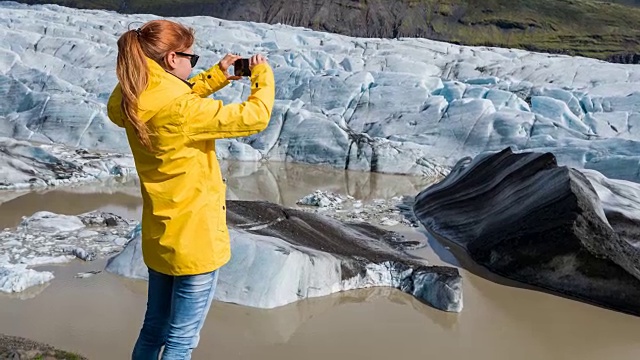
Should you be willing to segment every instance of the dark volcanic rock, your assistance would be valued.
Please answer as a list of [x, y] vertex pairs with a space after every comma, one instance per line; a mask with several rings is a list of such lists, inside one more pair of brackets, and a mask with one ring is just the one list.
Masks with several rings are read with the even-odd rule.
[[[315, 213], [286, 208], [267, 202], [227, 201], [227, 215], [231, 238], [232, 258], [221, 270], [216, 295], [217, 300], [264, 308], [272, 308], [306, 298], [327, 295], [335, 292], [377, 286], [393, 287], [410, 294], [436, 308], [447, 311], [458, 312], [462, 309], [462, 284], [458, 270], [452, 267], [426, 266], [424, 261], [406, 253], [416, 245], [398, 234], [377, 228], [371, 225], [346, 223]], [[141, 254], [139, 233], [121, 253], [108, 262], [107, 271], [128, 277], [147, 278]]]
[[636, 53], [619, 53], [617, 54], [613, 54], [607, 57], [607, 61], [615, 63], [630, 64], [640, 64], [640, 54]]
[[[629, 234], [638, 234], [635, 222], [617, 214], [611, 227], [593, 187], [584, 175], [577, 170], [558, 166], [552, 153], [527, 153], [515, 154], [508, 148], [497, 154], [480, 156], [472, 161], [462, 160], [443, 181], [426, 189], [417, 196], [414, 211], [417, 217], [430, 232], [462, 247], [474, 261], [494, 272], [508, 278], [554, 291], [577, 299], [640, 316], [640, 253], [629, 239]], [[616, 231], [624, 231], [626, 235], [621, 237]]]

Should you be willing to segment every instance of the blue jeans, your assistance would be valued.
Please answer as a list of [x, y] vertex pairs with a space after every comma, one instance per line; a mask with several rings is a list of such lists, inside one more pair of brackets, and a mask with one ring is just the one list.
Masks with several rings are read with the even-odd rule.
[[182, 276], [169, 276], [149, 269], [148, 297], [147, 308], [143, 325], [133, 351], [132, 360], [158, 360], [161, 349], [164, 344], [162, 360], [189, 360], [193, 349], [199, 344], [199, 334], [211, 305], [218, 278], [218, 271], [198, 275]]

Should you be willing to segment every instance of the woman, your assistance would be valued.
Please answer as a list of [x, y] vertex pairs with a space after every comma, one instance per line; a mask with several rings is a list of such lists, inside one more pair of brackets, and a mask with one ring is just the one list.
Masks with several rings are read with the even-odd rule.
[[199, 57], [193, 53], [194, 31], [179, 24], [165, 20], [154, 20], [124, 34], [118, 40], [117, 74], [119, 82], [108, 101], [108, 116], [115, 124], [125, 128], [140, 180], [143, 202], [142, 225], [142, 246], [144, 261], [149, 269], [148, 300], [144, 322], [133, 351], [132, 359], [157, 359], [163, 346], [162, 359], [190, 359], [191, 352], [198, 344], [199, 334], [212, 301], [219, 269], [230, 259], [230, 244], [226, 222], [225, 189], [215, 151], [215, 139], [246, 136], [262, 131], [267, 127], [274, 102], [275, 84], [272, 70], [260, 54], [250, 58], [251, 80], [251, 94], [245, 103], [226, 105], [208, 96], [239, 78], [228, 75], [228, 69], [239, 56], [227, 54], [216, 66], [187, 80]]

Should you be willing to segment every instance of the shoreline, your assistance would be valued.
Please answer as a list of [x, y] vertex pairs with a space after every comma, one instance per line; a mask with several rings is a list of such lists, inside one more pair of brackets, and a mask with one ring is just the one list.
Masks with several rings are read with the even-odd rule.
[[[429, 356], [483, 360], [574, 358], [593, 360], [611, 357], [622, 360], [637, 359], [639, 353], [634, 335], [640, 331], [640, 324], [635, 317], [536, 291], [501, 285], [462, 269], [465, 310], [460, 314], [445, 313], [426, 306], [407, 294], [392, 289], [376, 288], [338, 293], [319, 298], [307, 299], [272, 310], [256, 309], [215, 301], [201, 335], [201, 342], [194, 354], [194, 358], [252, 359], [275, 360], [298, 358], [313, 360], [340, 359], [350, 352], [371, 360], [386, 359], [397, 355], [397, 349], [406, 349], [408, 357]], [[80, 273], [104, 270], [105, 258], [87, 262], [75, 259], [66, 264], [37, 266], [37, 270], [54, 272], [55, 279], [24, 296], [0, 296], [0, 332], [79, 353], [93, 360], [126, 358], [138, 333], [145, 307], [147, 283], [116, 276], [105, 272], [86, 278], [75, 277]], [[376, 199], [391, 199], [427, 186], [424, 179], [411, 179], [371, 174], [337, 173], [306, 166], [265, 166], [259, 170], [234, 162], [229, 172], [230, 191], [237, 200], [266, 200], [292, 207], [303, 197], [319, 189], [361, 200], [363, 211], [372, 205], [371, 214], [377, 219], [391, 214], [376, 206]], [[4, 212], [15, 217], [1, 217], [11, 228], [20, 216], [44, 209], [71, 215], [99, 209], [129, 218], [139, 213], [139, 198], [125, 194], [101, 193], [99, 188], [60, 189], [16, 198], [3, 204]], [[432, 264], [459, 266], [450, 251], [422, 229], [399, 224], [391, 228], [406, 236], [408, 240], [427, 240], [429, 245], [410, 251]], [[344, 210], [350, 210], [356, 202], [347, 198]], [[339, 209], [326, 209], [325, 214]], [[350, 211], [338, 215], [346, 216]]]
[[49, 360], [86, 360], [87, 358], [79, 354], [58, 349], [48, 344], [21, 337], [2, 334], [0, 332], [0, 358], [5, 359], [36, 360], [34, 359]]

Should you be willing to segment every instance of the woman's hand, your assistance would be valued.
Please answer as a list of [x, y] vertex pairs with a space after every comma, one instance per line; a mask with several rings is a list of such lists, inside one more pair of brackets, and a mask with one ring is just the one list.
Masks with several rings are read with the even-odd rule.
[[222, 60], [220, 60], [219, 65], [220, 68], [225, 75], [228, 81], [229, 80], [239, 80], [243, 78], [239, 76], [230, 75], [228, 72], [229, 67], [233, 65], [236, 60], [241, 59], [241, 56], [233, 54], [226, 54]]
[[261, 64], [266, 64], [267, 62], [266, 58], [262, 55], [260, 54], [256, 54], [249, 59], [249, 66], [250, 70], [253, 70], [254, 66]]

